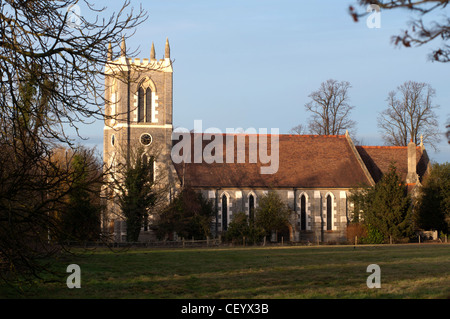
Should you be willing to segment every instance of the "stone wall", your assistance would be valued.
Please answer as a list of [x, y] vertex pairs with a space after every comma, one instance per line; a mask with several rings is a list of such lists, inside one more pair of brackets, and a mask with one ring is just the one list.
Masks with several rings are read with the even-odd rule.
[[[292, 211], [291, 218], [291, 229], [289, 239], [296, 242], [342, 242], [346, 240], [346, 231], [348, 218], [347, 199], [347, 189], [318, 190], [306, 189], [277, 189], [275, 190]], [[227, 198], [227, 218], [229, 224], [234, 215], [239, 212], [245, 212], [248, 216], [249, 212], [249, 198], [252, 194], [255, 199], [255, 210], [258, 206], [259, 200], [263, 195], [267, 194], [268, 190], [262, 189], [244, 189], [230, 188], [217, 190], [211, 189], [202, 189], [201, 191], [204, 197], [212, 200], [217, 210], [217, 225], [214, 217], [213, 230], [217, 229], [218, 235], [223, 231], [222, 200], [224, 194]], [[305, 196], [306, 225], [304, 230], [302, 230], [301, 223], [301, 196]], [[331, 197], [332, 224], [327, 228], [327, 196]], [[216, 195], [218, 199], [216, 202]]]

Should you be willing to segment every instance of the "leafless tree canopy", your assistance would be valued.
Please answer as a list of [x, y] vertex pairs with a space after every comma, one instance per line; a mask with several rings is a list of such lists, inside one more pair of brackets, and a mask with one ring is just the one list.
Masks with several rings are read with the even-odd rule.
[[378, 117], [378, 125], [382, 132], [384, 140], [388, 145], [407, 146], [411, 139], [418, 145], [421, 141], [421, 135], [423, 138], [423, 142], [432, 147], [435, 148], [440, 139], [440, 135], [437, 117], [434, 111], [438, 106], [433, 104], [433, 99], [435, 95], [435, 91], [429, 84], [408, 81], [398, 87], [396, 91], [389, 92], [387, 100], [388, 106]]
[[302, 124], [300, 124], [294, 127], [289, 130], [289, 133], [295, 135], [302, 135], [307, 133], [306, 127]]
[[[440, 40], [442, 42], [437, 48], [433, 50], [429, 57], [431, 61], [446, 62], [450, 62], [450, 46], [448, 42], [450, 38], [450, 18], [446, 9], [450, 1], [448, 0], [385, 0], [357, 0], [359, 5], [366, 9], [369, 4], [378, 5], [381, 10], [406, 9], [418, 14], [418, 17], [409, 22], [409, 28], [399, 35], [391, 37], [394, 45], [402, 45], [409, 48], [413, 45], [420, 46], [431, 42], [435, 43]], [[349, 11], [355, 21], [367, 14], [367, 12], [357, 12], [353, 6], [350, 6]], [[429, 16], [431, 12], [438, 13], [441, 21], [424, 22], [424, 18]]]
[[[146, 14], [142, 9], [135, 14], [126, 12], [129, 2], [125, 3], [121, 11], [109, 17], [100, 17], [105, 8], [97, 8], [87, 1], [67, 0], [63, 1], [9, 0], [0, 2], [0, 65], [1, 83], [0, 118], [11, 123], [16, 123], [13, 119], [21, 114], [33, 113], [41, 125], [40, 138], [54, 139], [63, 142], [68, 141], [63, 128], [63, 123], [76, 127], [77, 123], [90, 121], [95, 118], [102, 118], [104, 101], [104, 85], [103, 76], [109, 42], [114, 47], [119, 47], [122, 37], [128, 30], [129, 34], [146, 18]], [[23, 81], [35, 81], [38, 95], [47, 96], [45, 110], [40, 106], [34, 105], [28, 110], [22, 110], [17, 90]], [[70, 10], [75, 5], [84, 5], [76, 24], [70, 23], [75, 13]], [[88, 21], [85, 17], [88, 12], [99, 14], [94, 21]]]
[[[58, 224], [56, 209], [64, 203], [64, 198], [73, 189], [74, 177], [70, 165], [55, 161], [55, 145], [73, 146], [64, 130], [65, 126], [75, 127], [98, 118], [103, 119], [104, 95], [104, 71], [108, 56], [112, 58], [107, 46], [119, 47], [123, 36], [130, 37], [137, 26], [146, 19], [146, 13], [141, 9], [135, 13], [126, 1], [121, 10], [110, 16], [104, 16], [105, 8], [97, 8], [87, 1], [75, 0], [45, 1], [37, 0], [2, 0], [0, 4], [0, 201], [0, 278], [6, 278], [8, 272], [38, 274], [39, 264], [36, 260], [52, 252], [49, 245], [61, 230]], [[73, 24], [74, 5], [79, 5], [81, 9]], [[87, 16], [94, 16], [90, 21]]]
[[357, 123], [350, 119], [350, 113], [354, 106], [349, 105], [349, 90], [351, 86], [349, 82], [343, 81], [339, 82], [335, 80], [331, 79], [321, 84], [320, 89], [310, 94], [311, 101], [306, 104], [305, 107], [307, 111], [312, 113], [308, 126], [311, 133], [321, 135], [337, 135], [344, 134], [346, 130], [353, 130]]

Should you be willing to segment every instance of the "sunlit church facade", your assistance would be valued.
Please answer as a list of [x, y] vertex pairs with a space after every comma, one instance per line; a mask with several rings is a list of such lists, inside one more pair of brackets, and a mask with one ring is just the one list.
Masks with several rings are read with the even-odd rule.
[[[354, 144], [349, 134], [328, 136], [318, 135], [291, 135], [281, 134], [264, 136], [248, 134], [222, 135], [222, 140], [233, 140], [232, 146], [223, 146], [223, 158], [235, 159], [230, 161], [195, 160], [195, 150], [199, 148], [203, 151], [207, 148], [210, 137], [201, 132], [184, 134], [183, 138], [172, 139], [173, 128], [173, 70], [168, 39], [166, 40], [164, 59], [155, 59], [155, 49], [152, 44], [150, 59], [131, 59], [125, 55], [125, 42], [122, 43], [121, 56], [113, 62], [111, 48], [108, 55], [110, 63], [106, 64], [105, 98], [108, 102], [105, 107], [106, 118], [104, 129], [104, 162], [113, 169], [128, 150], [141, 146], [150, 152], [159, 149], [154, 168], [156, 175], [164, 174], [164, 183], [168, 184], [167, 201], [171, 200], [182, 187], [192, 187], [212, 201], [216, 211], [216, 215], [211, 226], [212, 234], [217, 237], [225, 231], [236, 213], [244, 212], [248, 215], [254, 214], [260, 198], [270, 190], [275, 190], [291, 209], [290, 223], [278, 236], [283, 236], [285, 241], [302, 242], [346, 242], [346, 231], [352, 215], [353, 208], [348, 199], [350, 190], [360, 185], [375, 185], [393, 162], [411, 192], [418, 186], [429, 169], [429, 160], [423, 144], [417, 146], [412, 142], [406, 147], [378, 146], [359, 146]], [[265, 146], [269, 148], [275, 140], [278, 144], [278, 168], [273, 174], [262, 174], [260, 169], [268, 165], [259, 159], [251, 160], [251, 152]], [[123, 240], [125, 228], [116, 203], [111, 200], [103, 220], [104, 227], [109, 228], [117, 241]], [[171, 153], [188, 135], [191, 151], [183, 155], [184, 161], [174, 161]], [[151, 240], [151, 231], [143, 228], [141, 239]], [[245, 142], [239, 145], [239, 137]]]

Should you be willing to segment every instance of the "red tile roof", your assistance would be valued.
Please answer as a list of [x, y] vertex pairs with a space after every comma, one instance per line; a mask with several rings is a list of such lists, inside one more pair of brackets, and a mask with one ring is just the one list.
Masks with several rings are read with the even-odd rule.
[[[401, 179], [405, 181], [408, 171], [407, 147], [395, 146], [356, 146], [357, 150], [373, 178], [376, 183], [381, 179], [382, 175], [388, 171], [391, 164], [394, 164]], [[426, 152], [422, 151], [422, 147], [416, 147], [416, 155], [417, 167], [416, 167], [419, 177], [423, 177], [426, 172], [429, 160], [427, 156]]]
[[[260, 139], [261, 135], [250, 135], [245, 137], [245, 163], [237, 163], [237, 135], [234, 136], [234, 147], [235, 159], [233, 163], [226, 163], [226, 137], [231, 135], [220, 134], [224, 142], [223, 155], [223, 163], [194, 163], [194, 138], [200, 140], [204, 134], [191, 134], [191, 163], [181, 164], [174, 164], [180, 180], [184, 180], [185, 185], [201, 188], [236, 187], [267, 188], [265, 187], [284, 188], [350, 188], [364, 184], [370, 185], [370, 178], [366, 174], [370, 174], [375, 182], [379, 181], [383, 173], [387, 172], [391, 162], [395, 163], [402, 179], [406, 180], [407, 168], [407, 147], [361, 146], [352, 149], [353, 143], [344, 135], [331, 136], [317, 135], [276, 135], [279, 139], [279, 164], [278, 171], [273, 174], [261, 174], [260, 168], [270, 164], [254, 163], [250, 163], [248, 156], [249, 142], [249, 136]], [[417, 151], [418, 173], [422, 177], [428, 165], [428, 158], [419, 146]], [[267, 150], [270, 150], [273, 135], [267, 135]], [[211, 142], [204, 139], [202, 149]], [[358, 161], [359, 155], [362, 161]]]
[[[310, 188], [348, 188], [356, 186], [362, 183], [369, 184], [370, 183], [345, 136], [293, 135], [277, 135], [279, 139], [279, 164], [278, 171], [274, 174], [261, 174], [260, 167], [270, 165], [259, 162], [250, 164], [248, 157], [249, 137], [246, 137], [245, 150], [246, 158], [245, 163], [237, 163], [236, 155], [237, 143], [237, 135], [234, 139], [235, 159], [233, 163], [225, 163], [226, 155], [226, 146], [224, 146], [224, 163], [193, 163], [194, 153], [194, 137], [200, 139], [202, 135], [191, 133], [191, 152], [192, 158], [191, 163], [181, 164], [174, 164], [180, 179], [185, 181], [185, 185], [208, 188], [217, 187], [287, 187]], [[268, 135], [267, 148], [270, 151], [272, 135]], [[210, 141], [203, 141], [203, 150]], [[260, 134], [252, 137], [261, 138]], [[225, 143], [225, 135], [221, 135]]]

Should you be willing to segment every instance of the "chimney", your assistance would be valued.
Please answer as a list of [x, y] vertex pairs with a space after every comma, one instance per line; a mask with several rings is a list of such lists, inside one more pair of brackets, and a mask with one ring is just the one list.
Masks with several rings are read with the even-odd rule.
[[416, 145], [413, 141], [412, 138], [411, 140], [407, 147], [408, 159], [408, 173], [406, 179], [406, 183], [410, 184], [411, 183], [415, 183], [418, 181], [418, 177], [416, 169], [417, 164], [416, 157]]

